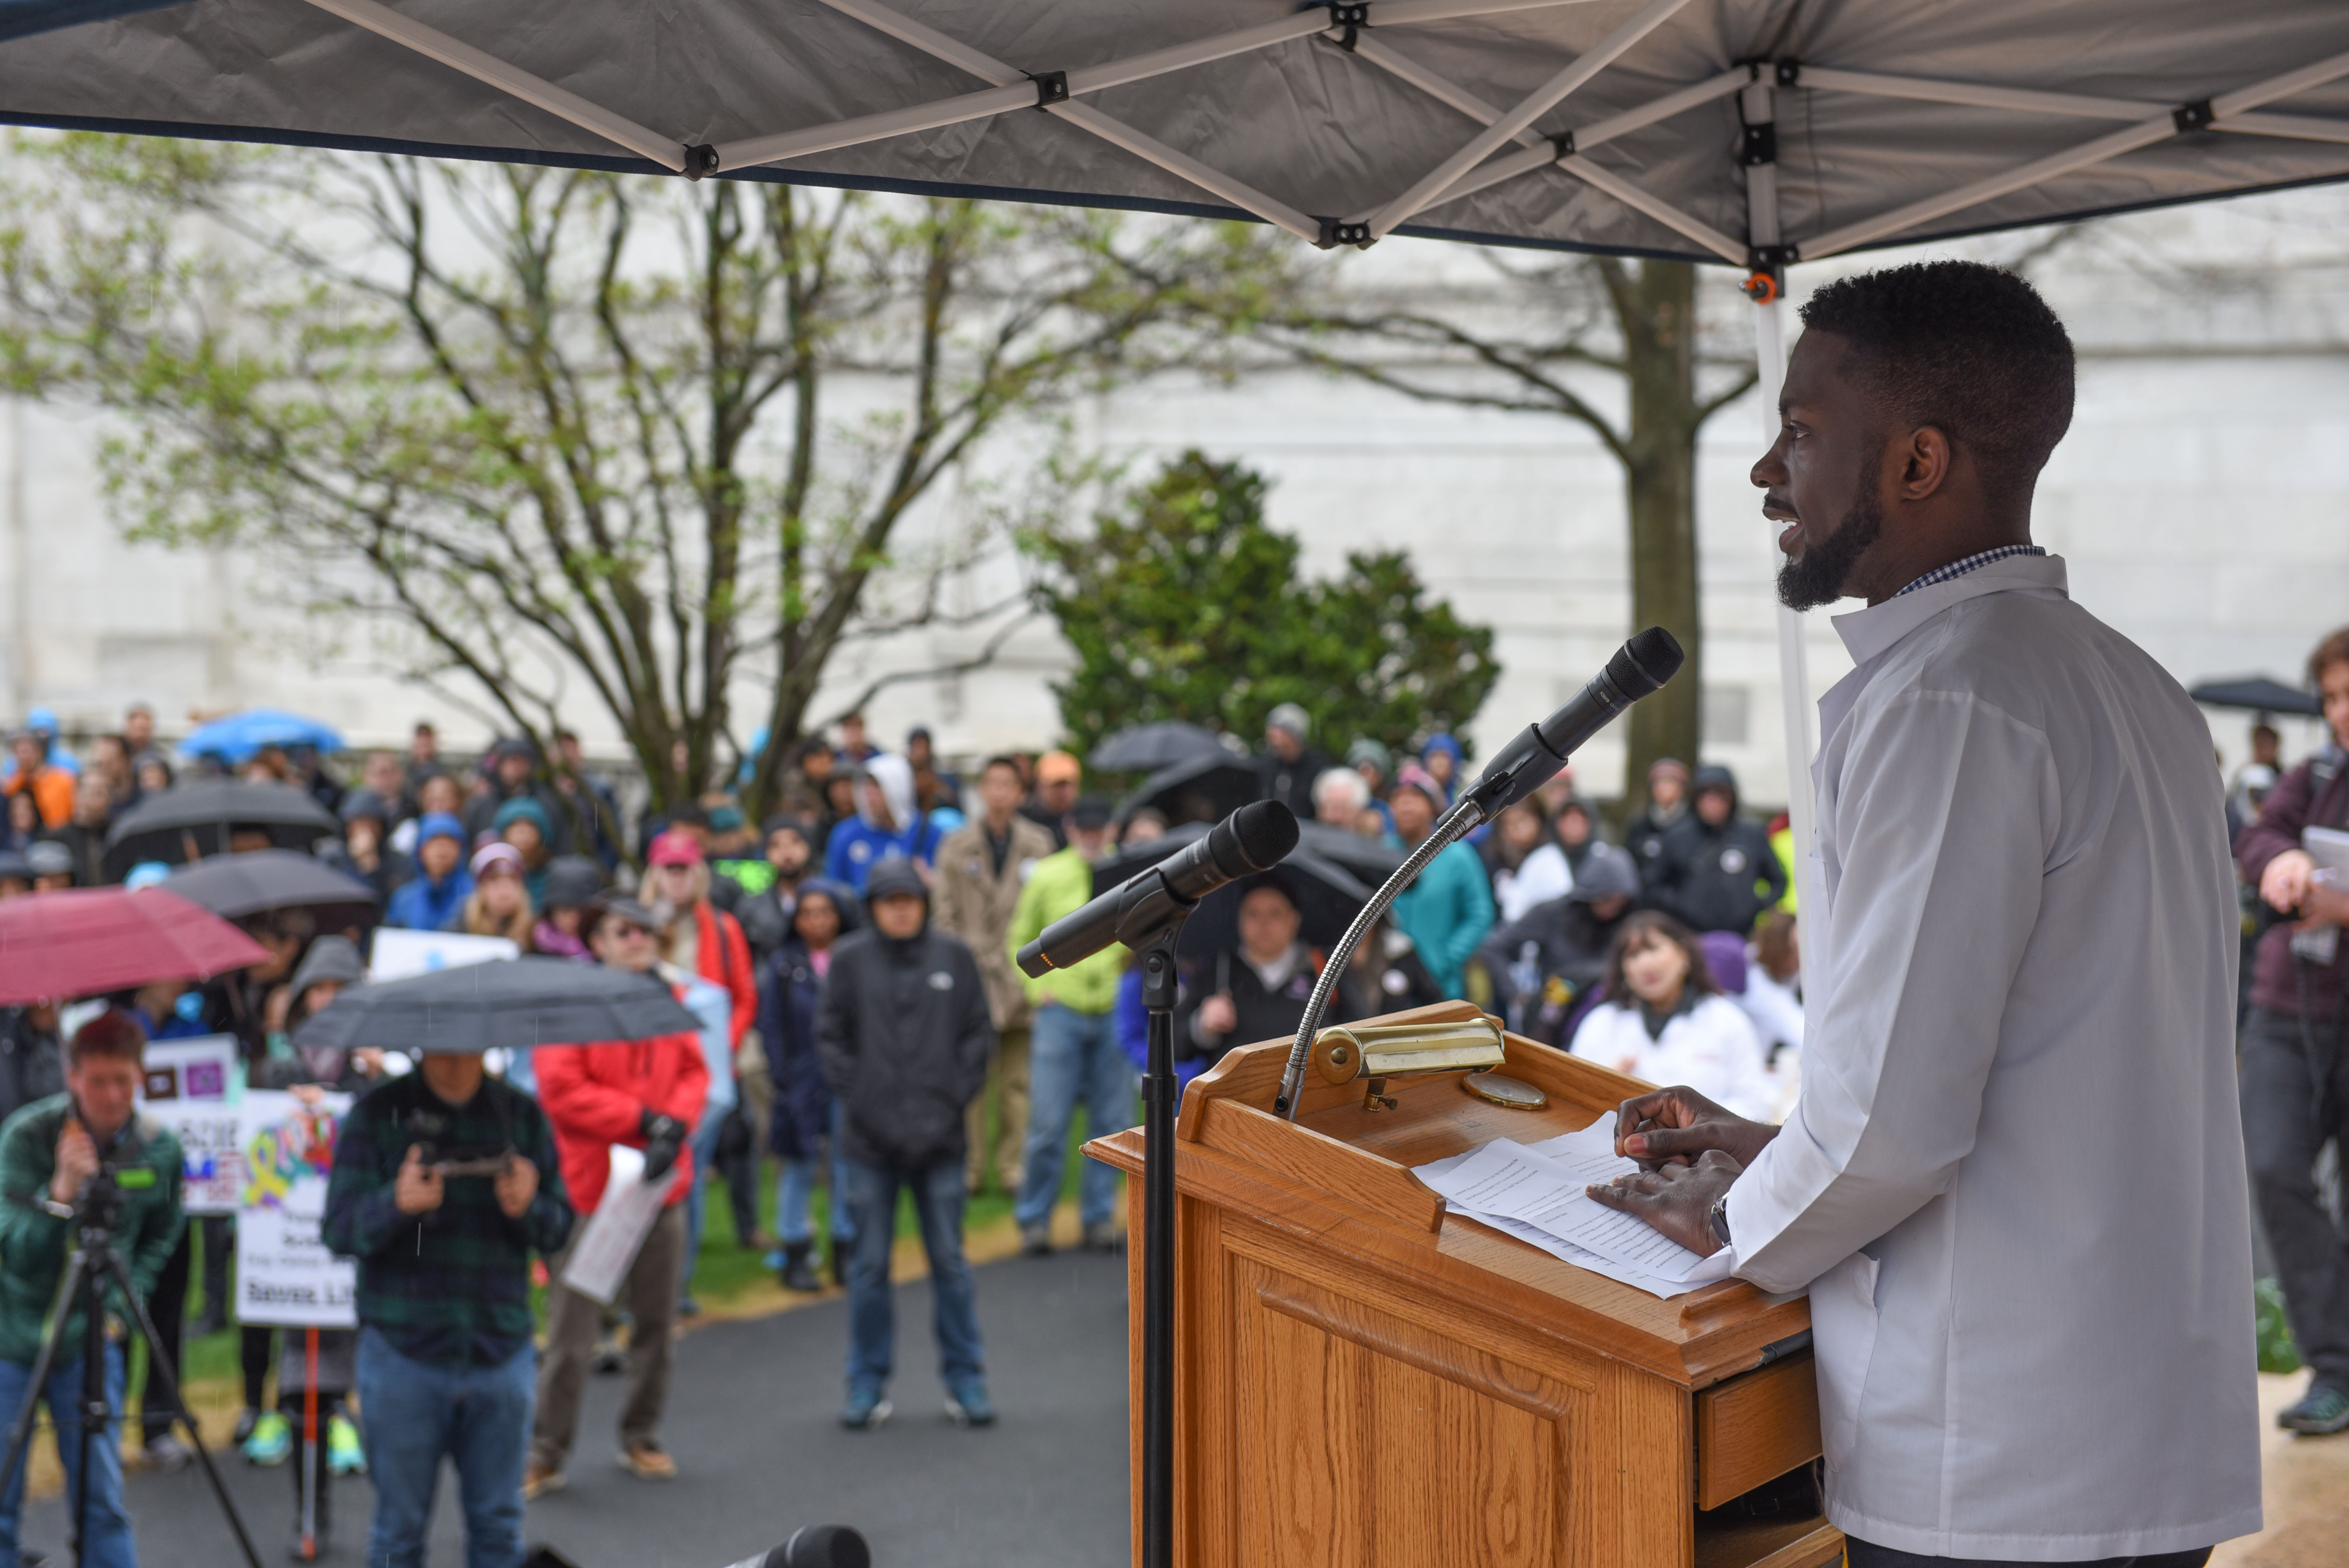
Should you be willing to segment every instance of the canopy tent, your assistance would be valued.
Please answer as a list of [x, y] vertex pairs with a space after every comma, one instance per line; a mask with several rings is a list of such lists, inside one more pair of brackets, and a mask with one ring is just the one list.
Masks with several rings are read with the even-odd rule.
[[[1785, 264], [1872, 247], [2349, 177], [2349, 15], [2336, 0], [1203, 0], [1147, 6], [1123, 0], [670, 0], [657, 6], [517, 0], [489, 8], [450, 0], [0, 0], [0, 121], [1258, 218], [1317, 244], [1367, 243], [1391, 233], [1723, 262], [1748, 270], [1769, 428], [1785, 350], [1778, 298]], [[1809, 756], [1806, 684], [1798, 618], [1780, 613], [1781, 670], [1790, 761]], [[1806, 792], [1792, 789], [1797, 841], [1811, 839]]]

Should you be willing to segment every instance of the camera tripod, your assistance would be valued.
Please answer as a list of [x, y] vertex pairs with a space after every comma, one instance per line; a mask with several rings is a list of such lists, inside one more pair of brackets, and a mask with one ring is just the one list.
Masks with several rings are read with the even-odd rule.
[[74, 1212], [78, 1244], [68, 1260], [51, 1319], [34, 1363], [24, 1403], [9, 1430], [5, 1460], [0, 1460], [0, 1492], [28, 1458], [36, 1413], [66, 1327], [77, 1305], [84, 1309], [83, 1378], [78, 1406], [78, 1494], [74, 1500], [71, 1543], [76, 1564], [84, 1561], [89, 1499], [93, 1439], [104, 1440], [113, 1417], [105, 1385], [106, 1323], [102, 1300], [103, 1284], [117, 1286], [147, 1347], [150, 1389], [159, 1386], [185, 1432], [250, 1568], [260, 1568], [259, 1558], [211, 1460], [193, 1418], [181, 1402], [177, 1375], [115, 1246], [112, 1232], [113, 1206], [118, 1195], [110, 1171], [94, 1178]]

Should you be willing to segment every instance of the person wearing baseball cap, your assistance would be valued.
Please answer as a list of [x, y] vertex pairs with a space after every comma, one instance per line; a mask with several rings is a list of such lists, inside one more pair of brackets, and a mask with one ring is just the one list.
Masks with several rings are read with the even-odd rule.
[[[1034, 1009], [1030, 1030], [1030, 1102], [1023, 1179], [1014, 1210], [1026, 1253], [1039, 1256], [1051, 1252], [1050, 1220], [1061, 1189], [1066, 1143], [1077, 1105], [1084, 1103], [1090, 1137], [1122, 1131], [1132, 1124], [1135, 1090], [1133, 1068], [1116, 1037], [1114, 1005], [1126, 955], [1114, 945], [1073, 965], [1022, 981]], [[1108, 851], [1112, 810], [1105, 798], [1092, 795], [1076, 800], [1070, 813], [1069, 847], [1039, 861], [1021, 892], [1004, 944], [1009, 954], [1092, 897], [1093, 867]], [[1118, 1176], [1112, 1168], [1088, 1160], [1081, 1180], [1080, 1212], [1086, 1249], [1112, 1251], [1120, 1244], [1113, 1221]]]
[[[1463, 841], [1448, 845], [1392, 905], [1392, 924], [1410, 937], [1429, 973], [1450, 998], [1465, 995], [1464, 965], [1495, 923], [1495, 910], [1489, 882], [1477, 851]], [[1413, 849], [1428, 837], [1443, 808], [1444, 786], [1417, 764], [1404, 764], [1389, 801], [1397, 823], [1400, 848]]]

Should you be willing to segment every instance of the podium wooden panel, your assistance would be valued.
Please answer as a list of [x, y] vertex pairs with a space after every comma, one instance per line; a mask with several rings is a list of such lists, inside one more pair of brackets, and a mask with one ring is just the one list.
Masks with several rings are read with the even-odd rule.
[[[1727, 1503], [1819, 1454], [1806, 1302], [1725, 1281], [1666, 1302], [1579, 1269], [1444, 1207], [1408, 1168], [1506, 1136], [1530, 1142], [1583, 1126], [1645, 1085], [1513, 1035], [1504, 1072], [1548, 1090], [1544, 1110], [1512, 1110], [1464, 1093], [1459, 1072], [1387, 1080], [1394, 1109], [1365, 1109], [1361, 1084], [1333, 1088], [1310, 1073], [1297, 1123], [1270, 1114], [1288, 1041], [1237, 1049], [1187, 1088], [1177, 1131], [1176, 1562], [1189, 1568], [1815, 1568], [1840, 1558], [1842, 1536], [1819, 1517], [1754, 1517]], [[1086, 1152], [1127, 1171], [1133, 1235], [1143, 1231], [1143, 1136], [1139, 1129], [1092, 1142]], [[1142, 1248], [1131, 1246], [1133, 1466], [1140, 1487]], [[1393, 1014], [1391, 1022], [1475, 1017], [1470, 1003]]]

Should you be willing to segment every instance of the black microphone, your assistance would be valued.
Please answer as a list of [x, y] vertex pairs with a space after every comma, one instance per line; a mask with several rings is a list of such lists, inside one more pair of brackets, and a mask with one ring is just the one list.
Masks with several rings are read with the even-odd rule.
[[1171, 915], [1186, 911], [1216, 888], [1277, 865], [1299, 842], [1297, 820], [1284, 803], [1264, 800], [1239, 809], [1200, 839], [1104, 892], [1055, 923], [1018, 952], [1019, 967], [1031, 978], [1073, 965], [1118, 942], [1140, 947]]
[[837, 1525], [802, 1526], [785, 1542], [762, 1554], [732, 1564], [730, 1568], [871, 1568], [871, 1554], [864, 1538], [852, 1527]]
[[1495, 755], [1464, 796], [1480, 803], [1482, 820], [1490, 821], [1509, 807], [1529, 796], [1565, 765], [1571, 754], [1632, 703], [1660, 688], [1680, 670], [1686, 656], [1677, 641], [1661, 626], [1651, 626], [1630, 639], [1611, 657], [1603, 672], [1547, 718], [1524, 731]]

